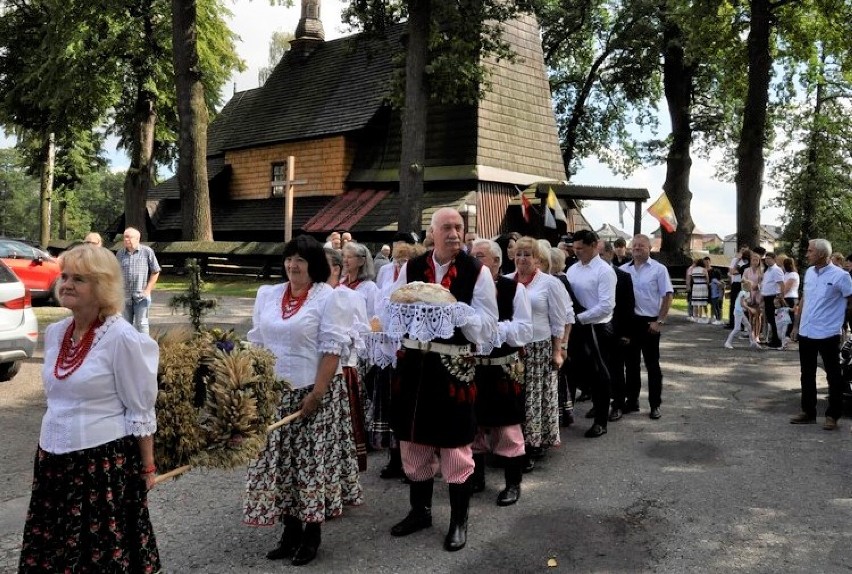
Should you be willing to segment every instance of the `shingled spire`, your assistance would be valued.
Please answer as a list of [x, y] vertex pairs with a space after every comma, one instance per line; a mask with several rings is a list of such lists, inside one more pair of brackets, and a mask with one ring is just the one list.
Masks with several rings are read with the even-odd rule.
[[307, 55], [313, 50], [315, 46], [324, 41], [324, 32], [322, 23], [320, 17], [320, 0], [302, 0], [301, 11], [301, 16], [295, 32], [295, 39], [290, 42], [292, 51], [296, 53]]

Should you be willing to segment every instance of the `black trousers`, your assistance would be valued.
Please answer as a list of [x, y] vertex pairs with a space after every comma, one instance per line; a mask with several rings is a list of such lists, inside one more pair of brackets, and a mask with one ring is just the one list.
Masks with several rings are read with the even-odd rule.
[[569, 347], [569, 352], [571, 359], [571, 377], [577, 377], [576, 381], [583, 381], [583, 386], [590, 392], [595, 413], [594, 423], [607, 428], [611, 393], [611, 383], [609, 369], [609, 358], [614, 341], [613, 327], [611, 323], [591, 325], [576, 324], [572, 331]]
[[660, 334], [650, 333], [649, 324], [657, 320], [657, 317], [635, 317], [630, 344], [627, 349], [626, 358], [626, 400], [631, 403], [638, 403], [641, 387], [641, 377], [640, 358], [643, 358], [648, 375], [648, 386], [649, 404], [651, 408], [661, 406], [662, 380], [662, 373], [660, 365]]
[[781, 341], [778, 335], [777, 327], [775, 321], [775, 309], [774, 302], [776, 295], [767, 295], [763, 297], [764, 309], [764, 313], [767, 322], [771, 330], [771, 337], [768, 344], [771, 346], [776, 347], [781, 345]]
[[732, 282], [730, 288], [730, 301], [728, 323], [728, 328], [734, 328], [734, 305], [737, 296], [741, 290], [742, 286], [741, 282]]
[[801, 410], [811, 416], [816, 416], [817, 396], [816, 378], [817, 362], [817, 355], [821, 357], [825, 369], [829, 387], [828, 404], [825, 415], [836, 420], [841, 417], [843, 410], [843, 400], [844, 387], [839, 360], [840, 335], [823, 339], [815, 339], [799, 336], [800, 379], [802, 392], [801, 401]]
[[608, 359], [608, 366], [611, 384], [612, 406], [615, 409], [623, 409], [625, 403], [626, 393], [626, 387], [625, 370], [627, 347], [622, 341], [621, 337], [615, 337], [610, 347]]

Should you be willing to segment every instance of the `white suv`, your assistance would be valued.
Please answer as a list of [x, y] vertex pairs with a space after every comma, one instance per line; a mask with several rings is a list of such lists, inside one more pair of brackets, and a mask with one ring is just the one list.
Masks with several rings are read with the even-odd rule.
[[31, 306], [31, 299], [30, 292], [6, 264], [0, 261], [0, 382], [9, 381], [18, 373], [22, 360], [32, 357], [38, 337], [38, 322]]

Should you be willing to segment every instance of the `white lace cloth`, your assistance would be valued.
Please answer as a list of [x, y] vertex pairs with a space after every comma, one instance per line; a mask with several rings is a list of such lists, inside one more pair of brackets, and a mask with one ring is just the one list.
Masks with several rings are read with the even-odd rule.
[[[447, 305], [431, 305], [420, 303], [409, 304], [395, 303], [389, 303], [386, 308], [386, 317], [382, 322], [386, 327], [385, 332], [391, 336], [406, 337], [424, 342], [439, 339], [447, 339], [453, 336], [455, 328], [464, 326], [476, 316], [476, 311], [469, 305], [460, 302]], [[476, 345], [476, 354], [488, 354], [493, 350], [495, 340]]]
[[366, 361], [368, 364], [383, 368], [390, 366], [395, 367], [397, 360], [397, 352], [401, 347], [402, 336], [381, 332], [371, 332], [369, 333], [362, 333], [363, 348], [356, 348], [359, 357]]

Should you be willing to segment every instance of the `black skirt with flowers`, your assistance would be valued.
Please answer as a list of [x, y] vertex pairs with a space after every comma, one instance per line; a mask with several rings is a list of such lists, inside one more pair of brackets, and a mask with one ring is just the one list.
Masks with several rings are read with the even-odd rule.
[[24, 530], [23, 542], [18, 573], [156, 573], [161, 569], [160, 560], [148, 511], [146, 486], [141, 474], [141, 455], [136, 438], [128, 436], [93, 448], [57, 455], [48, 453], [39, 448], [36, 452], [31, 500]]

